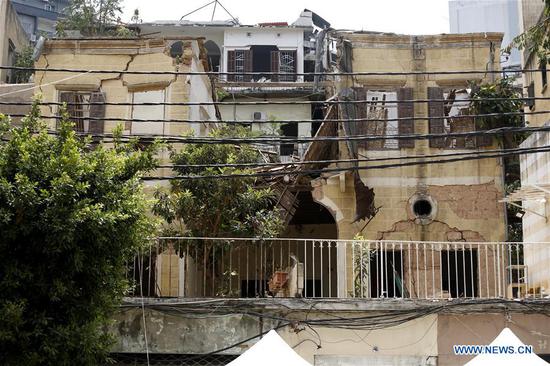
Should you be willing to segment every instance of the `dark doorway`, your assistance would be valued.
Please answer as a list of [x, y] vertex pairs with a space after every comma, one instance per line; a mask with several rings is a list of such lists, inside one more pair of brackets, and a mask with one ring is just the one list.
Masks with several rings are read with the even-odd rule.
[[441, 260], [442, 290], [447, 291], [452, 298], [468, 297], [474, 297], [478, 296], [478, 259], [477, 250], [473, 249], [467, 249], [458, 251], [441, 251]]
[[206, 42], [205, 41], [204, 47], [206, 48], [207, 52], [207, 56], [209, 64], [211, 71], [215, 72], [219, 72], [220, 66], [220, 62], [221, 52], [219, 46], [214, 42], [210, 40]]
[[[273, 51], [278, 51], [278, 47], [271, 45], [257, 45], [251, 47], [252, 59], [252, 64], [253, 72], [265, 73], [266, 74], [255, 75], [252, 77], [256, 80], [261, 79], [259, 78], [264, 77], [267, 79], [272, 79], [271, 71], [272, 73], [271, 55]], [[278, 73], [278, 70], [274, 71]]]
[[370, 283], [371, 287], [370, 292], [370, 297], [377, 298], [384, 298], [403, 297], [404, 291], [404, 280], [403, 271], [402, 252], [395, 250], [376, 250], [370, 254]]
[[319, 103], [320, 104], [312, 104], [312, 119], [316, 121], [312, 123], [311, 132], [311, 136], [315, 136], [320, 127], [322, 122], [324, 118], [324, 110], [323, 105]]
[[289, 250], [304, 266], [304, 286], [301, 296], [310, 297], [336, 297], [338, 293], [338, 270], [343, 274], [345, 270], [337, 268], [337, 244], [336, 240], [338, 236], [336, 222], [331, 212], [324, 206], [314, 201], [310, 191], [302, 191], [297, 194], [297, 208], [283, 236], [287, 238], [304, 239], [290, 242]]
[[[281, 130], [282, 136], [287, 137], [296, 138], [298, 135], [298, 124], [296, 123], [292, 123], [288, 124], [285, 124], [281, 126]], [[284, 156], [288, 156], [293, 155], [295, 147], [295, 144], [291, 143], [289, 144], [281, 144], [280, 147], [280, 155]]]

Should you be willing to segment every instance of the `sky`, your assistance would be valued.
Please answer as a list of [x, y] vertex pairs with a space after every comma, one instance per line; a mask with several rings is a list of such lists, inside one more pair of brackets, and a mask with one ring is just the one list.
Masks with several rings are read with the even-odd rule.
[[[315, 12], [328, 21], [333, 28], [401, 33], [406, 34], [428, 34], [449, 33], [448, 0], [269, 0], [221, 0], [221, 4], [235, 17], [243, 24], [251, 24], [280, 21], [291, 23], [297, 19], [301, 11], [306, 8]], [[124, 0], [124, 21], [129, 21], [134, 10], [139, 9], [141, 18], [146, 22], [158, 20], [178, 20], [184, 15], [210, 2], [212, 0]], [[212, 16], [213, 4], [185, 18], [189, 20], [210, 20]], [[230, 18], [218, 5], [215, 16], [215, 20], [225, 20]]]

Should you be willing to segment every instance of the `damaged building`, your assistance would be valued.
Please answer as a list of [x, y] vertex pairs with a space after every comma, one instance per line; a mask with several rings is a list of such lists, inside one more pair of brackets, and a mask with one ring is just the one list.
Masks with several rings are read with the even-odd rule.
[[[40, 107], [51, 129], [56, 129], [60, 104], [65, 102], [78, 133], [102, 136], [121, 123], [126, 136], [173, 136], [193, 131], [196, 136], [205, 136], [216, 124], [237, 122], [269, 135], [305, 138], [307, 143], [256, 146], [284, 165], [259, 167], [258, 171], [278, 173], [261, 181], [275, 188], [287, 227], [280, 238], [159, 238], [148, 254], [135, 259], [129, 275], [137, 290], [126, 298], [110, 330], [116, 337], [112, 355], [123, 365], [147, 364], [149, 359], [161, 364], [222, 365], [249, 349], [257, 335], [274, 328], [304, 359], [317, 365], [397, 364], [453, 365], [467, 360], [452, 353], [453, 344], [468, 344], [473, 332], [479, 341], [488, 343], [505, 323], [539, 354], [549, 355], [544, 334], [550, 323], [537, 303], [528, 308], [516, 298], [528, 295], [518, 290], [526, 281], [519, 272], [521, 243], [506, 243], [506, 213], [502, 159], [493, 158], [436, 163], [432, 160], [483, 152], [499, 148], [493, 136], [472, 134], [481, 131], [468, 110], [472, 82], [489, 82], [499, 75], [468, 70], [499, 70], [498, 58], [501, 33], [414, 36], [382, 33], [335, 31], [316, 14], [306, 9], [294, 24], [272, 23], [244, 26], [235, 22], [161, 22], [140, 24], [141, 39], [60, 39], [47, 41], [37, 66], [35, 81], [46, 105]], [[123, 73], [65, 72], [59, 69], [118, 70]], [[176, 74], [189, 71], [215, 71], [214, 75]], [[131, 73], [163, 70], [169, 74]], [[548, 253], [548, 247], [539, 247], [539, 253]]]
[[[145, 312], [149, 351], [156, 355], [170, 355], [184, 363], [194, 359], [205, 364], [222, 364], [249, 348], [252, 342], [234, 343], [289, 322], [279, 333], [303, 358], [317, 365], [396, 364], [455, 365], [467, 359], [452, 352], [453, 344], [467, 344], [474, 332], [480, 342], [487, 342], [504, 323], [535, 347], [536, 354], [549, 357], [544, 338], [537, 333], [549, 325], [543, 314], [533, 314], [515, 299], [525, 294], [516, 290], [526, 280], [518, 270], [520, 244], [506, 243], [506, 218], [504, 198], [503, 164], [499, 158], [464, 160], [436, 164], [425, 158], [497, 150], [497, 142], [491, 135], [467, 134], [481, 131], [468, 111], [471, 82], [492, 82], [493, 73], [460, 73], [469, 70], [498, 69], [497, 55], [502, 34], [481, 34], [414, 36], [364, 32], [332, 32], [327, 40], [337, 43], [338, 58], [325, 61], [341, 75], [325, 76], [323, 117], [312, 141], [305, 146], [301, 162], [264, 170], [289, 173], [270, 180], [281, 187], [287, 208], [287, 228], [281, 238], [200, 239], [200, 245], [211, 249], [215, 256], [203, 257], [195, 240], [172, 238], [160, 239], [180, 248], [178, 253], [164, 253], [146, 288], [158, 287], [150, 295]], [[129, 311], [117, 315], [117, 356], [132, 354], [135, 361], [143, 354], [145, 345], [142, 309], [138, 298], [128, 300]], [[373, 169], [388, 163], [413, 163], [391, 168]], [[410, 316], [407, 321], [391, 323], [400, 313]], [[192, 312], [195, 317], [182, 317], [181, 312]], [[372, 316], [377, 325], [364, 325]], [[376, 75], [381, 70], [395, 74]], [[549, 249], [538, 247], [539, 254]]]

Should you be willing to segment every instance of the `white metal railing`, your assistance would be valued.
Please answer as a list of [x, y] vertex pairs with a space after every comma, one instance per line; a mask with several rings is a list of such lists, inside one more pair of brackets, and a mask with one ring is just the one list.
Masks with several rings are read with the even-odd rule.
[[157, 238], [153, 245], [144, 253], [140, 253], [129, 266], [128, 277], [135, 283], [133, 295], [157, 297], [299, 297], [435, 299], [466, 298], [516, 298], [549, 296], [548, 283], [550, 276], [550, 243], [491, 243], [340, 240], [301, 239], [179, 238]]

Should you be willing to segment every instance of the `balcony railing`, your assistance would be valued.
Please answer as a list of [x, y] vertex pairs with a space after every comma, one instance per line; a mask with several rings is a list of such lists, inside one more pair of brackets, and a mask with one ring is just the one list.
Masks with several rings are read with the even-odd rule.
[[195, 238], [158, 238], [146, 252], [138, 254], [133, 263], [129, 263], [128, 279], [133, 283], [132, 296], [157, 297], [235, 297], [239, 298], [270, 297], [440, 299], [467, 298], [519, 298], [548, 296], [547, 284], [550, 277], [550, 243], [493, 243], [330, 240], [306, 239], [217, 239]]

